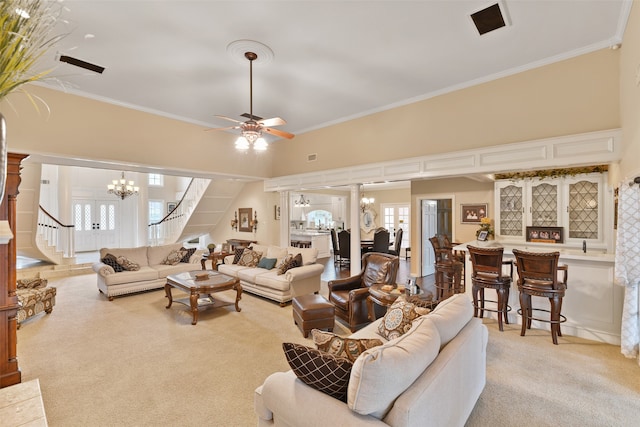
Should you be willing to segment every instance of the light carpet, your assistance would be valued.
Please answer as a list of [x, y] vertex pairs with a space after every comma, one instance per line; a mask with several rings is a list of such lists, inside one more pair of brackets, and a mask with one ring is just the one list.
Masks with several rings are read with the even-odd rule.
[[[254, 426], [253, 391], [272, 372], [289, 370], [281, 346], [284, 341], [312, 345], [312, 340], [304, 338], [292, 320], [291, 305], [282, 308], [276, 303], [245, 293], [240, 302], [241, 312], [236, 312], [233, 305], [201, 312], [198, 324], [193, 327], [187, 307], [176, 303], [168, 310], [163, 290], [121, 297], [110, 302], [97, 291], [95, 274], [49, 281], [58, 288], [57, 304], [50, 315], [41, 315], [26, 321], [18, 332], [18, 357], [23, 381], [39, 378], [48, 420], [51, 426], [197, 426]], [[553, 346], [548, 332], [534, 330], [520, 338], [518, 325], [507, 325], [501, 334], [493, 320], [485, 320], [490, 332], [488, 349], [487, 384], [468, 422], [468, 426], [504, 426], [524, 423], [537, 426], [565, 425], [570, 426], [636, 426], [640, 419], [640, 371], [635, 363], [621, 355], [618, 347], [566, 336], [559, 339], [561, 345]], [[235, 293], [229, 291], [213, 295], [233, 302]], [[336, 321], [336, 333], [346, 336], [350, 331], [342, 324]], [[325, 284], [321, 292], [326, 296]]]

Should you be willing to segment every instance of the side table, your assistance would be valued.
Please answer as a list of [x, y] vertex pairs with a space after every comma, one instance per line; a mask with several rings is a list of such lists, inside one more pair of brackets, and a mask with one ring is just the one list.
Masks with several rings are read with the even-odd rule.
[[217, 265], [219, 260], [222, 260], [227, 256], [232, 254], [228, 252], [213, 252], [215, 253], [204, 254], [202, 257], [201, 262], [202, 270], [206, 270], [206, 266], [205, 265], [207, 260], [211, 260], [212, 262], [212, 270], [213, 270], [217, 271], [218, 269]]

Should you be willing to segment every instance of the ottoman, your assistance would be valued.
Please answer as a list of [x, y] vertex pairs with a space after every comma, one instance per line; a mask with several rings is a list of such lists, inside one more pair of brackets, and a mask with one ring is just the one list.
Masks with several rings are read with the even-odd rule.
[[306, 339], [312, 329], [328, 329], [329, 332], [332, 332], [334, 327], [334, 317], [335, 313], [333, 304], [327, 301], [323, 296], [316, 294], [308, 294], [294, 297], [292, 301], [293, 315], [294, 321], [298, 326]]

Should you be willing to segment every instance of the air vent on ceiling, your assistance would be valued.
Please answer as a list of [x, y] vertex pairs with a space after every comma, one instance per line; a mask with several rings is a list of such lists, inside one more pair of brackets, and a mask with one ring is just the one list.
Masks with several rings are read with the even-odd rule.
[[313, 154], [309, 154], [307, 158], [308, 163], [309, 162], [312, 162], [317, 160], [317, 154], [315, 153]]
[[102, 74], [106, 67], [104, 67], [94, 64], [72, 57], [65, 55], [60, 55], [58, 59], [62, 62], [95, 72], [101, 74]]
[[496, 3], [472, 13], [470, 16], [480, 35], [482, 35], [495, 30], [509, 25], [509, 21], [504, 9], [504, 5], [497, 1]]

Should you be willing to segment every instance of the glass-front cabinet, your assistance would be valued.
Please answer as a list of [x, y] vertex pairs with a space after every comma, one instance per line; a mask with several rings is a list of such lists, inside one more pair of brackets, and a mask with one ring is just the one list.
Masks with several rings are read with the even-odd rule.
[[603, 242], [602, 232], [604, 212], [603, 184], [607, 174], [585, 174], [580, 176], [549, 179], [527, 179], [514, 181], [510, 180], [495, 181], [496, 217], [495, 225], [497, 237], [505, 240], [518, 241], [526, 241], [526, 226], [545, 227], [562, 227], [564, 232], [563, 243], [578, 244], [585, 240], [589, 242]]

